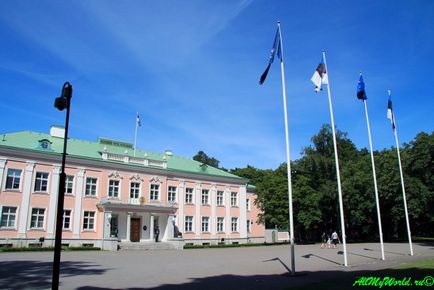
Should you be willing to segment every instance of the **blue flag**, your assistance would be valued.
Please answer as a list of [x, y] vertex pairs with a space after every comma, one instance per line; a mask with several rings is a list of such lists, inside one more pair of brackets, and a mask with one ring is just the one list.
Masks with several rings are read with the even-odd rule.
[[278, 27], [276, 34], [273, 44], [273, 46], [270, 53], [269, 62], [263, 74], [261, 75], [259, 83], [261, 85], [263, 84], [267, 76], [272, 63], [273, 63], [276, 52], [277, 52], [277, 55], [280, 60], [283, 61], [281, 51], [280, 36], [279, 29]]
[[361, 100], [366, 100], [367, 98], [365, 91], [365, 85], [362, 76], [362, 74], [360, 74], [360, 76], [357, 87], [357, 98]]

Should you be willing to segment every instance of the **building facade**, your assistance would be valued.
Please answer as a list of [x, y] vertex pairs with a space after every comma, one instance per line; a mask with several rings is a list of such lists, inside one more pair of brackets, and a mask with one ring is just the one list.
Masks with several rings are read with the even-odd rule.
[[[132, 243], [149, 244], [157, 240], [181, 249], [184, 243], [201, 244], [264, 242], [265, 226], [257, 223], [259, 210], [254, 204], [255, 197], [254, 188], [247, 185], [247, 180], [188, 158], [175, 156], [168, 150], [163, 153], [153, 153], [134, 149], [131, 143], [99, 138], [96, 143], [74, 139], [68, 140], [62, 243], [69, 246], [89, 245], [113, 250]], [[63, 128], [52, 126], [49, 134], [25, 131], [0, 135], [0, 246], [28, 246], [33, 244], [54, 245], [54, 240], [60, 167], [64, 132]]]

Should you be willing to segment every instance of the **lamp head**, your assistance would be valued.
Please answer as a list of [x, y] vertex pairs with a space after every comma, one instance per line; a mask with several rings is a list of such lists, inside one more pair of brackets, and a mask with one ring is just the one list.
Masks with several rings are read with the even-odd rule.
[[69, 82], [66, 82], [63, 86], [61, 96], [55, 99], [55, 103], [54, 105], [59, 111], [63, 111], [66, 108], [68, 108], [68, 105], [72, 96], [72, 87]]

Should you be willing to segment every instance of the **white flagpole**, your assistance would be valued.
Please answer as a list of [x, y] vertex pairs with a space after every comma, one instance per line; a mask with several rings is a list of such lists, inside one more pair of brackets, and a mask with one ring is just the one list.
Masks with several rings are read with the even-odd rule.
[[136, 117], [136, 121], [135, 132], [134, 147], [134, 158], [136, 155], [136, 147], [137, 137], [138, 123], [137, 116], [138, 118], [138, 113], [137, 111]]
[[[394, 126], [394, 132], [396, 144], [400, 174], [402, 189], [404, 206], [406, 222], [410, 251], [410, 255], [413, 256], [413, 252], [411, 236], [410, 226], [408, 213], [406, 197], [404, 181], [402, 167], [400, 155], [399, 144], [397, 133], [396, 119], [394, 114], [392, 111], [392, 118]], [[388, 90], [389, 98], [392, 91]]]
[[382, 226], [381, 220], [380, 209], [378, 190], [376, 176], [376, 172], [375, 168], [374, 157], [370, 127], [368, 114], [367, 103], [367, 99], [363, 100], [365, 111], [367, 126], [369, 139], [371, 158], [373, 176], [374, 184], [375, 195], [377, 212], [378, 223], [381, 248], [381, 260], [385, 260], [383, 239]]
[[339, 203], [340, 210], [341, 228], [343, 245], [344, 259], [344, 266], [348, 266], [347, 258], [346, 241], [345, 227], [344, 218], [343, 204], [342, 195], [339, 165], [336, 138], [336, 137], [333, 112], [332, 103], [331, 99], [330, 86], [329, 70], [328, 70], [326, 61], [325, 50], [323, 50], [323, 58], [326, 71], [328, 79], [327, 86], [329, 105], [331, 118], [331, 122], [333, 135], [334, 148], [335, 158], [336, 170], [338, 187]]
[[295, 252], [294, 235], [293, 216], [292, 193], [291, 169], [290, 160], [289, 134], [288, 128], [287, 113], [286, 92], [285, 79], [283, 59], [283, 51], [282, 36], [280, 26], [280, 22], [278, 22], [279, 35], [280, 39], [280, 47], [282, 60], [281, 61], [282, 88], [283, 94], [284, 115], [285, 127], [286, 152], [287, 160], [287, 167], [288, 189], [289, 213], [290, 242], [291, 248], [291, 274], [294, 275], [295, 273]]

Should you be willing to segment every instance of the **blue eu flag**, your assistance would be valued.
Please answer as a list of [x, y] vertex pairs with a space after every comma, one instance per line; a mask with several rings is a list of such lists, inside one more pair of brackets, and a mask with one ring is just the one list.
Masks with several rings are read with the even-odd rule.
[[366, 100], [367, 98], [365, 91], [365, 85], [362, 76], [362, 74], [360, 74], [360, 76], [357, 87], [357, 98], [361, 100]]

